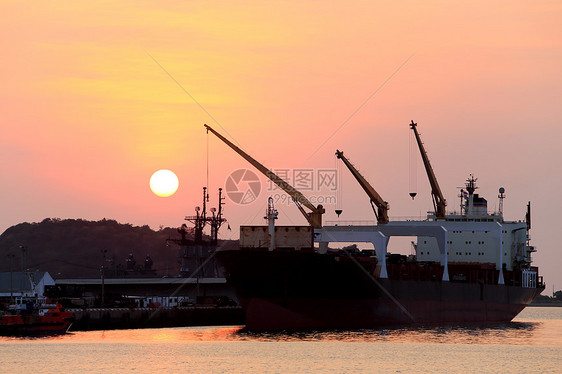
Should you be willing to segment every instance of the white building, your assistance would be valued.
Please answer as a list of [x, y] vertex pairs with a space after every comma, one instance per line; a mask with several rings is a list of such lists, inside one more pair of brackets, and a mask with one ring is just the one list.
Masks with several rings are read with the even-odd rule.
[[44, 290], [46, 285], [55, 285], [55, 282], [48, 272], [36, 271], [34, 272], [0, 272], [0, 297], [8, 297], [12, 296], [16, 297], [27, 296], [44, 296]]

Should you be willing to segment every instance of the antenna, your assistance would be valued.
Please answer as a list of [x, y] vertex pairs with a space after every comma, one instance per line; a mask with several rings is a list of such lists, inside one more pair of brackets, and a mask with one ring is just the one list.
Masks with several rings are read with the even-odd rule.
[[499, 214], [502, 215], [503, 215], [503, 201], [505, 197], [504, 192], [505, 194], [505, 189], [502, 187], [500, 187], [499, 190], [499, 196], [498, 194], [499, 202]]
[[460, 209], [461, 215], [463, 214], [467, 214], [467, 210], [468, 202], [465, 203], [465, 199], [467, 199], [469, 193], [462, 188], [461, 187], [459, 196], [460, 198]]

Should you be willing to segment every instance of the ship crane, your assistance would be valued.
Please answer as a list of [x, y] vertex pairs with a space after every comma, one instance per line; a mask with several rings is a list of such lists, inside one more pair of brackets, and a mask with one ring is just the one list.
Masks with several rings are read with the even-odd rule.
[[427, 173], [431, 188], [431, 191], [435, 214], [436, 219], [446, 219], [446, 201], [444, 198], [439, 186], [433, 170], [430, 163], [426, 152], [417, 129], [417, 123], [411, 122], [410, 127], [414, 132], [415, 136], [425, 168]]
[[[231, 142], [209, 126], [205, 124], [206, 129], [214, 134], [258, 170], [282, 189], [292, 198], [299, 210], [304, 216], [312, 228], [322, 228], [322, 215], [326, 212], [322, 205], [314, 206], [304, 195], [263, 165], [249, 155]], [[309, 213], [304, 209], [305, 207], [311, 212]]]
[[379, 224], [385, 224], [389, 222], [388, 214], [389, 206], [363, 176], [359, 172], [344, 155], [342, 151], [337, 150], [336, 153], [337, 158], [342, 160], [347, 167], [360, 185], [369, 197], [372, 208], [375, 215]]

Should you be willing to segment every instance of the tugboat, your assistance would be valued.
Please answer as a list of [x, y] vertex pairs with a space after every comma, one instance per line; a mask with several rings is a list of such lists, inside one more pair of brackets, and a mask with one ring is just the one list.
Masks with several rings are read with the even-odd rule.
[[64, 311], [62, 307], [59, 303], [48, 303], [47, 298], [17, 298], [16, 303], [8, 306], [8, 311], [4, 312], [0, 317], [0, 335], [34, 335], [57, 334], [65, 334], [69, 329], [73, 321], [73, 313]]

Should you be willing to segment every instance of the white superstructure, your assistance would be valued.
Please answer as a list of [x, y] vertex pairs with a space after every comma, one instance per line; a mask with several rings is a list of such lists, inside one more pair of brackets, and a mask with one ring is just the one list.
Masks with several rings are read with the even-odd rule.
[[[461, 190], [461, 214], [448, 214], [445, 220], [436, 220], [433, 214], [428, 214], [428, 219], [439, 223], [447, 232], [447, 255], [449, 264], [466, 264], [499, 264], [504, 270], [512, 270], [516, 267], [525, 268], [531, 263], [531, 253], [535, 251], [534, 247], [530, 246], [528, 234], [529, 222], [523, 221], [504, 221], [501, 210], [497, 213], [487, 213], [487, 200], [474, 193], [476, 179], [471, 176], [467, 181], [466, 190]], [[418, 261], [440, 261], [441, 255], [435, 237], [418, 236], [417, 240], [416, 255]], [[499, 197], [503, 199], [503, 187]], [[501, 253], [499, 246], [501, 242]]]
[[[439, 263], [444, 266], [443, 281], [449, 281], [449, 265], [461, 266], [466, 265], [473, 269], [494, 269], [499, 271], [498, 284], [504, 284], [504, 271], [524, 271], [527, 287], [535, 287], [538, 275], [536, 269], [531, 269], [531, 253], [536, 250], [529, 245], [530, 209], [529, 204], [525, 221], [504, 221], [502, 212], [488, 214], [486, 200], [474, 193], [476, 179], [471, 176], [467, 181], [466, 191], [461, 190], [461, 213], [446, 214], [443, 218], [438, 218], [434, 213], [430, 213], [426, 220], [394, 221], [374, 226], [325, 226], [320, 229], [315, 229], [314, 240], [320, 244], [319, 253], [331, 242], [371, 242], [379, 259], [385, 259], [387, 255], [387, 245], [391, 236], [413, 236], [417, 238], [415, 262]], [[380, 277], [387, 278], [386, 261], [379, 261], [381, 266]], [[504, 198], [503, 187], [500, 191], [500, 199]]]

